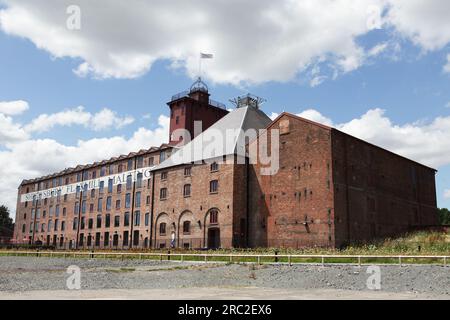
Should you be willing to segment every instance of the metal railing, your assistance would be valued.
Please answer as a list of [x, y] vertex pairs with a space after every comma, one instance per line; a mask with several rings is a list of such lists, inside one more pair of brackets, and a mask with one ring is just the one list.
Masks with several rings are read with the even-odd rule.
[[[181, 92], [172, 96], [171, 101], [175, 101], [184, 97], [185, 97], [189, 96], [190, 92], [191, 91], [185, 91]], [[226, 106], [225, 104], [215, 100], [211, 99], [209, 99], [209, 104], [212, 106], [222, 109], [226, 110]]]
[[[55, 257], [71, 258], [84, 257], [92, 259], [120, 258], [122, 260], [127, 258], [132, 259], [157, 259], [161, 261], [185, 261], [211, 263], [225, 262], [228, 263], [246, 263], [269, 264], [286, 264], [290, 265], [297, 264], [318, 264], [324, 266], [327, 264], [337, 264], [360, 265], [374, 264], [373, 260], [385, 260], [378, 264], [397, 264], [401, 266], [409, 264], [416, 264], [411, 260], [418, 260], [439, 261], [439, 265], [447, 266], [450, 256], [442, 255], [307, 255], [285, 254], [236, 254], [186, 253], [156, 252], [143, 253], [135, 252], [106, 252], [84, 251], [38, 251], [0, 251], [0, 255], [14, 256]], [[343, 262], [348, 259], [352, 262]]]

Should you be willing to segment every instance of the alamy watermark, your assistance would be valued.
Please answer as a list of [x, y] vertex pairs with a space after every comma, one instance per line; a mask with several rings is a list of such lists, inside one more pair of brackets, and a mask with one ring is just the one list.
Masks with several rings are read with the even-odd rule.
[[81, 268], [75, 265], [73, 265], [68, 267], [66, 273], [70, 275], [67, 279], [66, 282], [66, 286], [68, 290], [81, 290]]
[[77, 30], [81, 30], [81, 8], [77, 5], [70, 5], [66, 10], [66, 15], [67, 13], [68, 17], [66, 21], [66, 25], [67, 29], [72, 30], [70, 31]]

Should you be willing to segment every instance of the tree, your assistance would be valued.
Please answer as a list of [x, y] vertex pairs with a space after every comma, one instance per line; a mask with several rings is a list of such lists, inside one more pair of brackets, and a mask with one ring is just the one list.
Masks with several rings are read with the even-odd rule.
[[6, 206], [2, 205], [0, 207], [0, 230], [6, 229], [9, 230], [13, 230], [14, 228], [14, 226], [12, 218], [10, 218], [10, 214], [9, 210]]
[[450, 225], [450, 210], [446, 208], [440, 208], [439, 210], [438, 208], [439, 214], [439, 216], [440, 224], [445, 225]]

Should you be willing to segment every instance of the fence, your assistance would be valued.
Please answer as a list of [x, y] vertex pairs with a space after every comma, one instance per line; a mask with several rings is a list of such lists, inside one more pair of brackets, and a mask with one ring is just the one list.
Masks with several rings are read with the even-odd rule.
[[446, 267], [450, 256], [420, 255], [314, 255], [298, 255], [276, 254], [220, 254], [198, 253], [178, 253], [164, 252], [142, 253], [107, 252], [55, 251], [0, 251], [0, 255], [17, 256], [52, 257], [102, 259], [118, 258], [122, 260], [127, 259], [150, 259], [164, 261], [198, 261], [206, 263], [209, 262], [248, 263], [266, 264], [281, 263], [291, 265], [300, 263], [319, 264], [321, 265], [341, 263], [355, 265], [374, 264], [377, 260], [379, 264], [397, 264], [400, 266], [407, 264], [414, 264], [414, 260], [423, 263], [437, 262]]

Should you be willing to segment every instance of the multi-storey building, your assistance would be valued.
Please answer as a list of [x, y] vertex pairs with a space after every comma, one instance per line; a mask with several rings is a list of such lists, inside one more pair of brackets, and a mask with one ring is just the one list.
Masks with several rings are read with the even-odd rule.
[[[163, 248], [167, 247], [200, 248], [274, 246], [279, 247], [328, 246], [337, 247], [354, 242], [401, 234], [414, 228], [437, 224], [435, 170], [358, 139], [332, 128], [286, 113], [271, 121], [259, 108], [259, 101], [248, 96], [238, 100], [237, 107], [229, 113], [222, 104], [210, 100], [207, 86], [198, 81], [186, 92], [174, 96], [168, 104], [171, 110], [169, 143], [97, 163], [72, 168], [44, 177], [25, 181], [19, 186], [14, 240], [19, 243], [35, 243], [65, 248]], [[265, 141], [270, 152], [279, 154], [276, 170], [266, 170], [269, 163], [260, 157], [252, 158], [250, 150], [262, 149]], [[188, 142], [183, 135], [179, 135], [179, 129], [183, 129], [194, 139]], [[202, 121], [202, 130], [196, 128], [195, 121]]]

